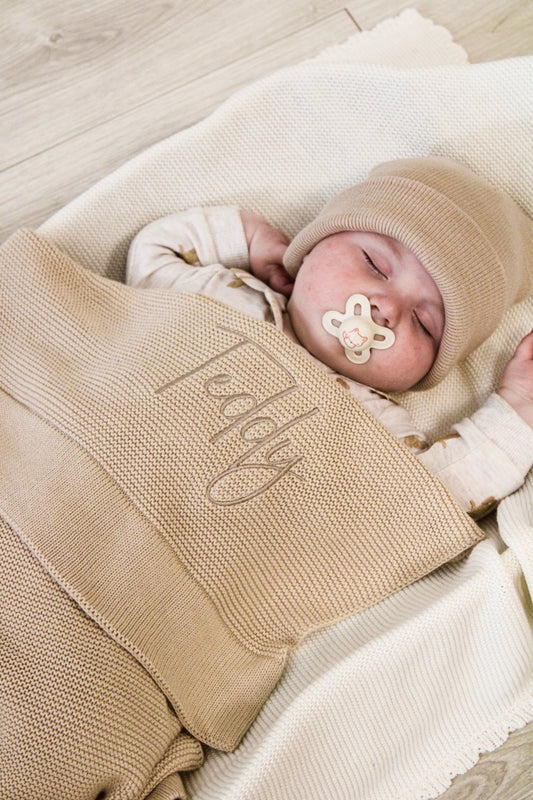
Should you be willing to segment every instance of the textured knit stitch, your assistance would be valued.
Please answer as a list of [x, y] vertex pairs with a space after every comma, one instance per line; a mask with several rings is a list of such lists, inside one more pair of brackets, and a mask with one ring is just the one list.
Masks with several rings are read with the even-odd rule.
[[[142, 665], [171, 702], [182, 724], [199, 739], [220, 748], [234, 748], [279, 679], [289, 648], [311, 630], [370, 605], [465, 550], [480, 539], [481, 532], [418, 461], [286, 337], [272, 327], [200, 296], [137, 291], [87, 272], [33, 233], [20, 231], [1, 248], [0, 289], [5, 309], [0, 374], [2, 388], [3, 451], [7, 468], [0, 495], [3, 516], [60, 585], [100, 627], [131, 654], [134, 671]], [[390, 466], [390, 476], [382, 480], [383, 457]], [[78, 700], [79, 714], [84, 714], [85, 701]]]
[[[15, 532], [2, 522], [0, 526], [1, 545], [0, 572], [0, 617], [3, 634], [0, 650], [1, 698], [0, 796], [5, 800], [17, 800], [21, 798], [93, 800], [102, 791], [106, 797], [124, 800], [147, 796], [163, 769], [180, 782], [178, 771], [199, 766], [203, 759], [198, 741], [180, 733], [181, 725], [153, 680], [134, 658], [102, 631], [57, 584], [39, 563]], [[158, 800], [173, 800], [178, 794], [164, 791]]]

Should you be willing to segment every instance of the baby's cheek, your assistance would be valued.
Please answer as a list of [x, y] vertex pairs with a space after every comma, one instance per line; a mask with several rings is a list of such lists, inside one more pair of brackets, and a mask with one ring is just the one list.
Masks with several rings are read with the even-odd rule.
[[435, 358], [435, 354], [433, 346], [429, 341], [425, 342], [420, 342], [416, 340], [410, 346], [405, 348], [400, 358], [400, 361], [405, 369], [418, 374], [419, 379], [424, 376], [431, 367]]

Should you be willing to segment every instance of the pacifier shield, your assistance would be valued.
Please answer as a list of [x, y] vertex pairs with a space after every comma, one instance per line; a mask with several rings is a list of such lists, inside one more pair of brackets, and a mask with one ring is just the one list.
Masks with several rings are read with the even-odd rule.
[[322, 324], [325, 330], [337, 338], [344, 349], [346, 357], [353, 363], [358, 364], [366, 363], [370, 357], [370, 349], [387, 349], [395, 342], [395, 335], [392, 330], [376, 323], [371, 316], [371, 307], [368, 298], [361, 294], [354, 294], [348, 298], [344, 314], [337, 311], [330, 311], [325, 313], [322, 318]]

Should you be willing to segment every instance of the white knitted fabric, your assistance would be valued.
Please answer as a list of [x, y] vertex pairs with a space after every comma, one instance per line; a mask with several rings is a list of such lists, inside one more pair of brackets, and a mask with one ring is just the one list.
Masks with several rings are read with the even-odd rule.
[[[511, 731], [533, 719], [533, 620], [523, 578], [533, 590], [533, 477], [499, 507], [500, 536], [493, 521], [487, 527], [491, 535], [463, 562], [443, 568], [369, 610], [312, 636], [296, 651], [284, 677], [235, 754], [211, 754], [202, 770], [188, 778], [192, 800], [296, 800], [326, 797], [330, 800], [424, 800], [440, 795], [454, 776], [474, 765], [480, 751], [497, 748]], [[472, 65], [447, 32], [411, 9], [311, 61], [278, 72], [238, 93], [201, 124], [179, 133], [138, 156], [50, 219], [39, 231], [87, 267], [121, 279], [129, 240], [147, 221], [193, 205], [235, 203], [263, 213], [292, 235], [312, 218], [331, 195], [362, 178], [378, 162], [392, 158], [433, 154], [457, 158], [510, 194], [533, 214], [532, 112], [533, 57]], [[420, 427], [436, 435], [479, 405], [492, 389], [502, 366], [533, 320], [533, 297], [510, 311], [500, 329], [441, 385], [423, 395], [411, 393], [403, 399]]]

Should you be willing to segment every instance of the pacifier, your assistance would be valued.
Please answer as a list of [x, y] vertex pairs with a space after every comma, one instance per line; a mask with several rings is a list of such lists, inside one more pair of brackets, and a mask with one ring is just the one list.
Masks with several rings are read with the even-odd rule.
[[366, 363], [370, 357], [372, 348], [379, 349], [386, 349], [394, 345], [395, 337], [393, 331], [374, 322], [371, 316], [371, 310], [370, 303], [367, 297], [361, 294], [354, 294], [348, 298], [344, 314], [337, 311], [330, 311], [325, 313], [322, 318], [322, 324], [325, 330], [337, 338], [344, 349], [346, 357], [353, 363], [358, 364]]

